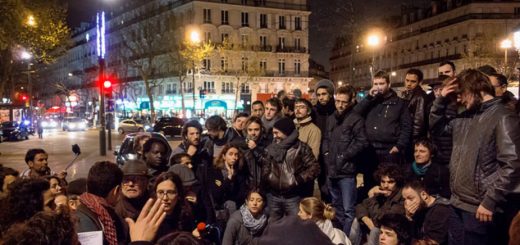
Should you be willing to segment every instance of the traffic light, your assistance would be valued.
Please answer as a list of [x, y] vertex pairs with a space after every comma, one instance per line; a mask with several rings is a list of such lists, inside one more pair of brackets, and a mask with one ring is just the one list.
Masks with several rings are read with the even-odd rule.
[[27, 95], [25, 95], [25, 94], [21, 96], [22, 101], [27, 101], [28, 98]]
[[200, 89], [199, 97], [202, 99], [204, 99], [206, 96], [206, 90], [204, 89]]
[[104, 92], [104, 94], [108, 99], [112, 98], [112, 94], [113, 83], [111, 78], [105, 78], [103, 83], [102, 84]]

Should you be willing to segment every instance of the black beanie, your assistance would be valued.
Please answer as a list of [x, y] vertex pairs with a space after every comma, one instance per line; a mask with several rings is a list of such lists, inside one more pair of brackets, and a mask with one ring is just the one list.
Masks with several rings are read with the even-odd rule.
[[276, 122], [275, 123], [273, 127], [277, 129], [283, 133], [287, 136], [291, 135], [295, 129], [295, 125], [293, 121], [289, 118], [285, 117], [283, 118], [282, 118]]

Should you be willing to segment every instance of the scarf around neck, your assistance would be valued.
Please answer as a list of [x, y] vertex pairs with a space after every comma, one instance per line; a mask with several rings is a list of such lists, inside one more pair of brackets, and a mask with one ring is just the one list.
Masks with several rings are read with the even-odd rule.
[[414, 161], [412, 165], [412, 169], [416, 175], [420, 176], [424, 176], [431, 165], [431, 162], [427, 164], [420, 166]]
[[97, 215], [103, 226], [103, 233], [106, 239], [110, 245], [118, 245], [116, 229], [114, 222], [111, 217], [106, 208], [110, 206], [105, 199], [95, 195], [84, 192], [80, 197], [80, 202], [84, 205], [91, 211]]
[[256, 234], [264, 228], [267, 222], [267, 217], [263, 212], [261, 215], [258, 219], [253, 216], [250, 211], [244, 203], [240, 208], [240, 214], [241, 212], [243, 222], [246, 229], [250, 231], [252, 235]]
[[267, 147], [267, 151], [270, 156], [278, 163], [283, 162], [285, 155], [286, 151], [297, 142], [299, 134], [298, 135], [298, 130], [294, 130], [287, 138], [278, 143], [272, 143]]

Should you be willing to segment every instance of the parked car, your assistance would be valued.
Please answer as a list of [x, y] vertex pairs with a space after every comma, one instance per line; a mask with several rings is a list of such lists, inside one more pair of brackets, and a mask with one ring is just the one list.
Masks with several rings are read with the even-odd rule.
[[28, 139], [29, 133], [28, 127], [23, 124], [19, 123], [15, 121], [5, 121], [7, 122], [2, 122], [2, 137], [7, 138], [8, 141], [21, 140]]
[[70, 131], [79, 130], [83, 131], [87, 129], [87, 123], [84, 119], [76, 117], [69, 117], [64, 119], [62, 123], [62, 127], [63, 131]]
[[136, 132], [143, 132], [147, 131], [150, 127], [149, 125], [144, 123], [143, 121], [136, 119], [125, 119], [120, 122], [117, 129], [120, 134]]
[[120, 166], [124, 165], [124, 162], [128, 160], [137, 159], [138, 157], [135, 151], [134, 143], [134, 139], [138, 136], [144, 135], [161, 140], [167, 148], [166, 156], [168, 160], [171, 157], [172, 149], [164, 135], [159, 133], [151, 132], [140, 132], [138, 133], [131, 133], [126, 136], [121, 145], [116, 146], [114, 153], [116, 162]]
[[168, 135], [172, 137], [181, 135], [182, 128], [185, 122], [183, 119], [176, 117], [163, 117], [156, 121], [156, 122], [153, 128], [153, 132], [159, 132], [163, 134], [164, 135]]

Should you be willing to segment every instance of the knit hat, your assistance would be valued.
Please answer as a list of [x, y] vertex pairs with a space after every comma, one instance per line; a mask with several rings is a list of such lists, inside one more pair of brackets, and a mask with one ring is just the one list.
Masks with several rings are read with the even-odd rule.
[[295, 125], [293, 121], [289, 118], [285, 117], [283, 118], [282, 118], [276, 122], [275, 123], [273, 127], [277, 129], [283, 133], [287, 136], [291, 135], [295, 129]]
[[148, 168], [146, 165], [146, 163], [140, 160], [129, 160], [124, 163], [122, 169], [124, 176], [136, 175], [139, 176], [147, 176], [148, 174]]
[[321, 79], [316, 85], [314, 91], [317, 92], [318, 88], [326, 88], [329, 94], [332, 95], [334, 94], [335, 90], [334, 83], [331, 81], [327, 79]]
[[178, 175], [182, 181], [182, 183], [184, 187], [191, 186], [197, 182], [197, 181], [193, 172], [188, 166], [181, 164], [175, 164], [168, 170]]

